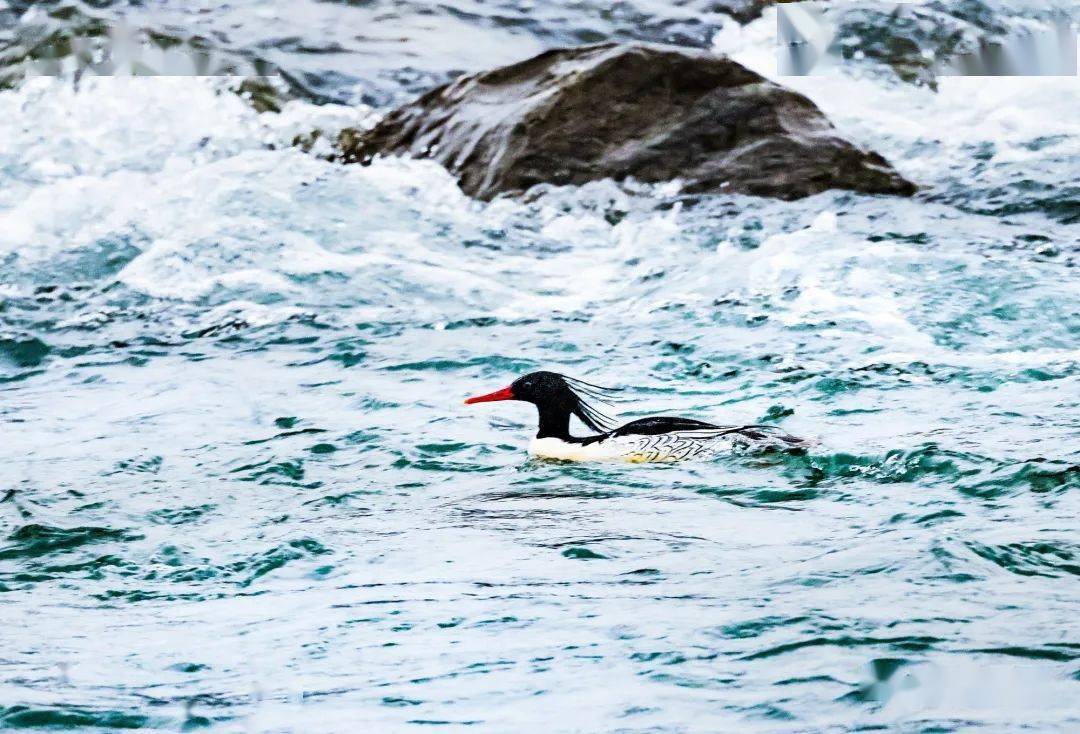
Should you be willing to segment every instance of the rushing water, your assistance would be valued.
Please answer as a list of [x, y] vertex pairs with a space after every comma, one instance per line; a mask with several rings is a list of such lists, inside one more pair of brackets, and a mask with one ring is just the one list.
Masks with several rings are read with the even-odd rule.
[[[31, 80], [0, 96], [0, 726], [233, 731], [387, 731], [434, 723], [499, 731], [841, 731], [906, 723], [914, 731], [1076, 731], [1080, 723], [1080, 377], [1080, 298], [1075, 265], [1080, 236], [1080, 136], [1076, 79], [942, 79], [940, 91], [838, 75], [784, 80], [813, 97], [848, 136], [878, 149], [925, 189], [914, 201], [829, 192], [794, 204], [735, 196], [683, 202], [675, 186], [633, 189], [606, 183], [537, 192], [524, 201], [470, 202], [434, 164], [386, 159], [366, 168], [330, 164], [280, 143], [329, 116], [346, 120], [360, 112], [294, 103], [281, 115], [255, 113], [217, 82], [197, 79]], [[527, 460], [534, 411], [514, 403], [462, 407], [461, 399], [542, 367], [625, 389], [622, 418], [662, 411], [722, 422], [767, 421], [816, 441], [807, 457], [746, 456], [675, 465], [570, 465]], [[442, 7], [430, 23], [456, 23], [425, 58], [417, 13], [387, 67], [445, 69], [468, 48], [474, 68], [509, 60], [594, 27], [586, 4], [552, 4], [547, 15], [497, 23], [463, 3]], [[771, 69], [770, 15], [740, 33], [728, 27], [716, 45], [762, 71]], [[289, 40], [289, 60], [320, 67], [322, 83], [365, 98], [356, 53], [332, 77], [333, 60]], [[194, 17], [226, 28], [248, 12], [250, 44], [302, 16], [273, 16], [242, 3]], [[337, 27], [378, 4], [316, 4], [318, 27]], [[682, 22], [638, 1], [655, 29]], [[593, 33], [626, 36], [616, 16]], [[387, 75], [371, 72], [371, 89], [386, 90]]]

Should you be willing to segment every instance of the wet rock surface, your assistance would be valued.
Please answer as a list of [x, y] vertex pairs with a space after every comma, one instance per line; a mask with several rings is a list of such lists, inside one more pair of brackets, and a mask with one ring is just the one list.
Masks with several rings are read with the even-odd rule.
[[404, 155], [437, 160], [455, 175], [465, 193], [486, 200], [502, 193], [520, 193], [537, 184], [576, 184], [607, 178], [657, 182], [680, 179], [687, 193], [740, 193], [794, 200], [829, 189], [846, 189], [866, 193], [910, 195], [916, 190], [878, 154], [860, 149], [843, 139], [819, 109], [806, 97], [773, 83], [724, 56], [657, 45], [609, 43], [549, 51], [508, 67], [459, 78], [391, 112], [369, 132], [344, 131], [339, 142], [343, 161], [368, 162], [377, 155]]

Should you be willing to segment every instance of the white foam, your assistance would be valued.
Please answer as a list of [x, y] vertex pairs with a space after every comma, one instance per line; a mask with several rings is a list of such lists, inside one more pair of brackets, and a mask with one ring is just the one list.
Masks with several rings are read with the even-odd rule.
[[[1075, 113], [1076, 77], [939, 77], [939, 92], [907, 84], [883, 84], [880, 79], [860, 74], [857, 67], [838, 66], [820, 74], [808, 76], [781, 76], [777, 75], [775, 38], [776, 8], [768, 8], [761, 18], [741, 29], [735, 42], [732, 34], [722, 34], [714, 40], [714, 47], [755, 71], [811, 98], [845, 135], [886, 155], [907, 176], [925, 184], [938, 179], [950, 166], [970, 161], [969, 147], [982, 140], [1006, 150], [1041, 136], [1068, 135], [1074, 147], [1080, 132], [1080, 120]], [[913, 144], [935, 142], [945, 147], [940, 155], [920, 157], [908, 155]]]

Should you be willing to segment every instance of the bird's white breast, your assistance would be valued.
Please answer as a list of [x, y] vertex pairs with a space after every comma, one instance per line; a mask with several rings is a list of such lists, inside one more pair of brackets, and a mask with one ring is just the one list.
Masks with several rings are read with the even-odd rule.
[[534, 438], [529, 445], [529, 454], [541, 458], [574, 461], [631, 460], [628, 456], [620, 455], [612, 440], [595, 442], [586, 445], [564, 441], [558, 438]]

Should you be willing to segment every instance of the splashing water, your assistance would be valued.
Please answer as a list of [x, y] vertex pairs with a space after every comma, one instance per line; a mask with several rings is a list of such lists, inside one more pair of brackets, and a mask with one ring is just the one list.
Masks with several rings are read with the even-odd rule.
[[[367, 168], [332, 165], [288, 145], [304, 129], [365, 119], [371, 110], [292, 102], [281, 115], [255, 113], [217, 81], [194, 79], [35, 79], [0, 94], [0, 485], [1, 723], [10, 727], [266, 730], [395, 730], [438, 722], [506, 730], [843, 730], [905, 722], [941, 730], [1075, 730], [1080, 576], [1076, 254], [1080, 128], [1070, 111], [1076, 80], [941, 79], [939, 92], [840, 74], [783, 80], [813, 98], [847, 136], [878, 149], [924, 189], [913, 201], [834, 192], [791, 203], [732, 196], [685, 202], [675, 186], [545, 188], [520, 201], [471, 202], [435, 164], [384, 159]], [[627, 390], [623, 419], [661, 412], [720, 422], [769, 422], [816, 441], [807, 456], [736, 456], [668, 466], [591, 466], [528, 461], [523, 453], [535, 420], [528, 405], [461, 406], [461, 398], [543, 367]], [[768, 73], [773, 14], [716, 41], [739, 60]], [[463, 10], [458, 21], [496, 44], [512, 23], [490, 29]], [[320, 12], [350, 18], [351, 6], [326, 4]]]

